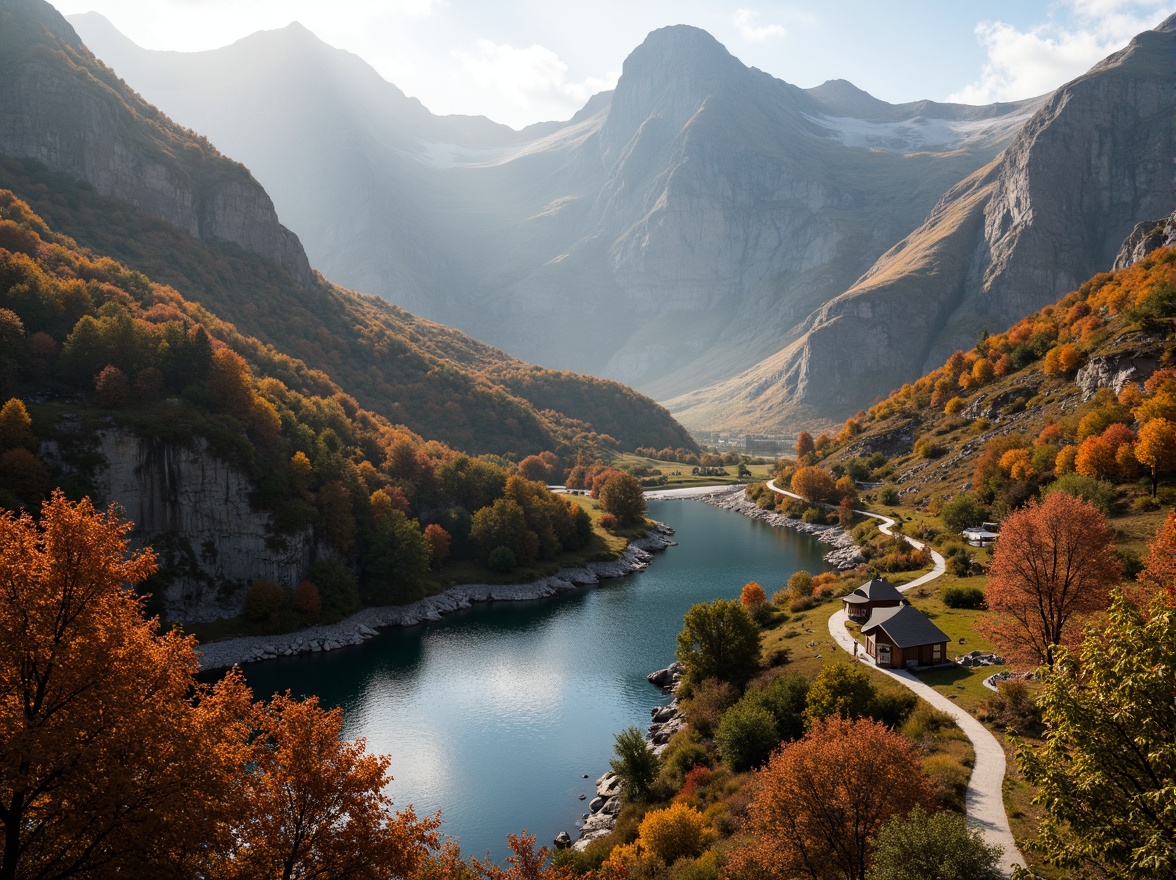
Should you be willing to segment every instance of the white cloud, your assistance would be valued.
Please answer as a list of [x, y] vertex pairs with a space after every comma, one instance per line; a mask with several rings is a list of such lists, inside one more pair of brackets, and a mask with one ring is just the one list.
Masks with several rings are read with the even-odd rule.
[[747, 9], [739, 9], [734, 15], [734, 23], [738, 32], [743, 39], [750, 42], [763, 42], [770, 38], [783, 38], [787, 32], [783, 26], [774, 23], [763, 25], [757, 25], [758, 13]]
[[483, 39], [476, 42], [476, 53], [458, 53], [463, 81], [472, 92], [480, 92], [496, 106], [490, 112], [491, 118], [517, 126], [538, 118], [568, 118], [594, 94], [615, 87], [619, 73], [611, 73], [606, 78], [590, 77], [578, 82], [569, 81], [567, 64], [553, 51], [537, 44], [522, 48]]
[[981, 21], [974, 30], [987, 56], [979, 77], [962, 89], [948, 96], [948, 100], [974, 104], [1023, 99], [1048, 92], [1083, 73], [1101, 59], [1121, 48], [1136, 34], [1158, 24], [1167, 0], [1067, 0], [1058, 10], [1066, 21], [1049, 21], [1023, 31], [1007, 23]]

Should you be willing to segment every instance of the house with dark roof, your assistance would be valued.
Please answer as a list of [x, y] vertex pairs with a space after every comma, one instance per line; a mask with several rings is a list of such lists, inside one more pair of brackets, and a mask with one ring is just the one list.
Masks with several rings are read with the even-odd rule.
[[866, 650], [878, 667], [903, 668], [913, 666], [928, 666], [946, 662], [946, 647], [950, 638], [925, 615], [908, 604], [903, 604], [896, 607], [877, 609], [860, 631], [866, 638]]
[[886, 578], [875, 578], [843, 597], [843, 603], [849, 619], [860, 624], [869, 620], [874, 609], [879, 608], [892, 608], [909, 603], [895, 587]]

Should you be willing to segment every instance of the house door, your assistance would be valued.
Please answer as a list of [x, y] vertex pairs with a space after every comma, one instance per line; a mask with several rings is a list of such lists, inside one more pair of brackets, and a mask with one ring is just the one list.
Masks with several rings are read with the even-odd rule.
[[882, 644], [878, 644], [877, 647], [877, 664], [880, 666], [891, 666], [891, 646]]

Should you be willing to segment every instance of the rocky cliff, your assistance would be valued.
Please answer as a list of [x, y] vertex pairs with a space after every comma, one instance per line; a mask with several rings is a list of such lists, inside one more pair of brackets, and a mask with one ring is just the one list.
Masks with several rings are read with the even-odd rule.
[[36, 0], [3, 0], [0, 4], [0, 156], [32, 159], [92, 184], [98, 192], [120, 198], [200, 238], [225, 240], [278, 263], [302, 284], [310, 278], [309, 264], [296, 236], [279, 224], [271, 199], [245, 168], [221, 156], [208, 142], [171, 122], [96, 60], [69, 25], [49, 4]]
[[353, 55], [331, 48], [299, 26], [255, 35], [207, 53], [162, 53], [139, 49], [93, 15], [72, 19], [101, 57], [176, 119], [203, 132], [257, 174], [324, 274], [357, 289], [381, 295], [423, 316], [462, 329], [529, 361], [616, 378], [662, 398], [732, 375], [776, 351], [808, 314], [853, 284], [887, 248], [918, 225], [946, 189], [992, 159], [1037, 106], [1034, 102], [977, 108], [923, 102], [896, 107], [841, 82], [806, 91], [746, 66], [703, 30], [679, 25], [654, 31], [628, 58], [615, 91], [594, 97], [572, 120], [513, 131], [482, 120], [433, 116]]
[[253, 487], [245, 475], [209, 452], [206, 442], [197, 438], [190, 447], [143, 439], [122, 430], [110, 429], [99, 433], [99, 450], [107, 466], [97, 474], [98, 493], [108, 502], [117, 502], [135, 525], [132, 539], [135, 546], [153, 545], [171, 579], [164, 597], [169, 618], [192, 622], [230, 617], [242, 611], [248, 582], [264, 577], [290, 589], [300, 581], [309, 565], [313, 542], [310, 530], [297, 535], [276, 535], [268, 514], [254, 510], [249, 501]]
[[685, 424], [765, 429], [805, 419], [842, 419], [938, 364], [955, 348], [970, 348], [984, 329], [996, 332], [1072, 290], [1086, 277], [1111, 269], [1122, 241], [1142, 219], [1165, 215], [1176, 201], [1171, 164], [1176, 145], [1172, 120], [1176, 111], [1176, 89], [1172, 89], [1172, 59], [1176, 53], [1176, 16], [1054, 93], [998, 160], [948, 191], [920, 227], [891, 248], [849, 289], [807, 317], [800, 337], [738, 377], [669, 402], [670, 409]]

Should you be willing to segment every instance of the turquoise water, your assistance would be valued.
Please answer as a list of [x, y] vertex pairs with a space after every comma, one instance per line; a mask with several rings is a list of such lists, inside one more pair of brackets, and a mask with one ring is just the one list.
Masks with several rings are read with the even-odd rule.
[[419, 815], [443, 810], [443, 832], [459, 838], [464, 853], [502, 859], [507, 833], [527, 830], [548, 846], [561, 829], [575, 835], [596, 778], [607, 769], [615, 734], [628, 725], [648, 726], [651, 709], [666, 698], [645, 680], [646, 674], [671, 662], [683, 615], [694, 603], [738, 596], [744, 582], [759, 581], [770, 596], [797, 569], [824, 570], [821, 546], [812, 538], [693, 501], [650, 501], [650, 516], [674, 526], [679, 545], [656, 555], [647, 571], [555, 598], [521, 603], [490, 603], [448, 616], [441, 622], [388, 632], [362, 646], [325, 654], [302, 655], [250, 666], [246, 675], [258, 695], [289, 689], [297, 695], [317, 694], [325, 705], [343, 706], [347, 737], [365, 736], [371, 749], [392, 756], [390, 794], [397, 806], [413, 804]]

